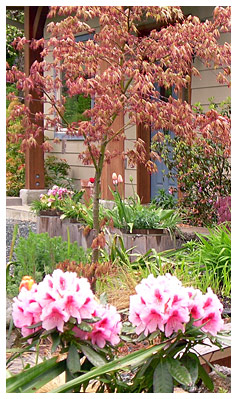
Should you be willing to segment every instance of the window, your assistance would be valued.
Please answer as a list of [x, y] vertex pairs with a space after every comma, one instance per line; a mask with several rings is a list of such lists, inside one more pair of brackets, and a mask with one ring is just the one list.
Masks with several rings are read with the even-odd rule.
[[[62, 95], [66, 98], [65, 107], [65, 111], [64, 115], [66, 120], [70, 123], [75, 122], [81, 120], [86, 120], [86, 118], [82, 115], [84, 111], [93, 107], [93, 98], [83, 96], [82, 94], [73, 96], [71, 97], [67, 96], [67, 88], [64, 84], [62, 90]], [[54, 136], [61, 139], [74, 140], [84, 140], [83, 136], [75, 136], [67, 135], [67, 130], [66, 126], [62, 128], [61, 127], [60, 131], [55, 131]], [[89, 39], [93, 38], [93, 34], [86, 34], [84, 35], [76, 36], [75, 38], [77, 42], [80, 41], [86, 41]]]

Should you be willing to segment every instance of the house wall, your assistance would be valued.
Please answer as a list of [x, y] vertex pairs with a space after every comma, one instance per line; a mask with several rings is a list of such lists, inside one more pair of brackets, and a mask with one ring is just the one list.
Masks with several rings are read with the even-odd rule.
[[[207, 68], [196, 58], [193, 65], [201, 72], [201, 77], [192, 77], [191, 84], [191, 104], [194, 104], [199, 101], [203, 106], [205, 111], [208, 107], [208, 98], [214, 96], [216, 102], [218, 103], [230, 96], [230, 89], [225, 85], [219, 85], [216, 80], [216, 76], [219, 71], [212, 68]], [[70, 175], [75, 181], [76, 188], [81, 188], [80, 179], [88, 179], [94, 176], [94, 168], [91, 166], [84, 166], [77, 156], [84, 149], [83, 140], [60, 140], [59, 143], [53, 143], [54, 137], [54, 132], [45, 131], [45, 134], [53, 146], [53, 150], [49, 155], [55, 155], [56, 157], [66, 159], [71, 167]], [[131, 168], [125, 161], [125, 197], [132, 195], [133, 191], [132, 183], [136, 192], [137, 190], [137, 168]], [[212, 17], [214, 7], [194, 6], [196, 7], [189, 6], [191, 7], [183, 7], [183, 12], [187, 15], [191, 13], [198, 16], [202, 20]], [[124, 144], [125, 151], [132, 148], [137, 135], [136, 130], [136, 125], [126, 130], [126, 138]], [[220, 42], [223, 44], [226, 41], [230, 42], [230, 34], [221, 34]], [[99, 30], [99, 25], [97, 20], [92, 20], [89, 24]], [[47, 38], [48, 34], [45, 27], [45, 38]], [[131, 175], [133, 179], [133, 184], [130, 180]], [[126, 123], [126, 114], [125, 116], [125, 125]], [[45, 109], [47, 113], [47, 106]]]
[[[207, 68], [199, 59], [195, 58], [194, 63], [195, 68], [200, 71], [201, 77], [193, 76], [191, 82], [191, 104], [193, 105], [198, 102], [200, 102], [204, 109], [205, 112], [208, 108], [209, 103], [208, 98], [213, 97], [215, 102], [219, 104], [221, 102], [231, 95], [231, 92], [227, 85], [221, 85], [217, 82], [216, 78], [221, 69]], [[199, 17], [201, 21], [205, 21], [207, 19], [211, 20], [213, 15], [214, 6], [184, 6], [182, 8], [185, 15], [193, 14]], [[230, 33], [221, 33], [219, 43], [223, 45], [226, 42], [231, 43], [231, 37]]]

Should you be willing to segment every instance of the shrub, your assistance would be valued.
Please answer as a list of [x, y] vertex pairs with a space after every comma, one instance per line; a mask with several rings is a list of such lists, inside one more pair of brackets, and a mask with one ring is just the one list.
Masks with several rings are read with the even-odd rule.
[[[21, 148], [22, 139], [16, 138], [20, 135], [24, 134], [23, 128], [21, 124], [21, 117], [8, 123], [6, 134], [6, 194], [9, 196], [19, 196], [19, 191], [25, 187], [25, 155]], [[73, 179], [69, 178], [68, 175], [70, 168], [66, 160], [58, 158], [54, 156], [48, 156], [45, 160], [45, 186], [49, 187], [54, 184], [58, 184], [67, 188], [72, 189], [73, 183]], [[7, 116], [8, 118], [12, 108], [18, 103], [18, 99], [11, 102], [7, 100], [8, 107], [7, 110]], [[6, 90], [14, 91], [17, 95], [17, 90], [11, 87]]]
[[[8, 196], [18, 196], [20, 189], [24, 188], [25, 182], [25, 155], [20, 148], [22, 143], [16, 141], [16, 136], [23, 132], [20, 119], [19, 117], [18, 119], [8, 125], [6, 136], [6, 192]], [[7, 118], [12, 108], [16, 103], [16, 100], [10, 104], [7, 110]]]
[[[208, 225], [212, 225], [216, 222], [218, 217], [215, 205], [219, 197], [225, 197], [230, 195], [231, 185], [229, 154], [230, 153], [229, 142], [227, 142], [213, 130], [209, 133], [209, 137], [198, 136], [190, 143], [179, 137], [171, 138], [168, 133], [164, 134], [164, 139], [153, 143], [152, 147], [161, 157], [168, 169], [167, 176], [173, 179], [177, 179], [178, 185], [182, 195], [179, 201], [179, 206], [183, 210], [187, 222], [197, 226]], [[229, 115], [229, 101], [225, 101], [221, 105], [223, 115]], [[199, 113], [203, 113], [203, 109], [197, 104], [195, 110]], [[210, 107], [216, 109], [217, 105], [213, 103], [212, 97]]]
[[77, 261], [77, 262], [88, 263], [90, 258], [91, 250], [86, 251], [75, 242], [73, 243], [67, 242], [62, 240], [62, 237], [49, 237], [48, 233], [37, 234], [30, 232], [28, 238], [20, 237], [17, 247], [15, 249], [15, 256], [16, 260], [14, 266], [14, 271], [13, 276], [8, 280], [7, 290], [10, 295], [15, 295], [18, 291], [19, 284], [23, 276], [28, 275], [32, 276], [35, 281], [37, 282], [41, 281], [46, 274], [51, 273], [59, 262], [62, 262], [66, 259]]
[[44, 162], [45, 170], [45, 187], [50, 187], [56, 184], [57, 185], [62, 186], [71, 190], [73, 189], [73, 179], [68, 177], [68, 174], [70, 170], [70, 166], [69, 165], [65, 159], [58, 158], [55, 156], [51, 155], [46, 157]]
[[231, 222], [231, 197], [229, 196], [227, 197], [223, 197], [218, 199], [215, 205], [215, 206], [217, 210], [218, 219], [218, 223]]
[[[202, 344], [208, 340], [222, 349], [223, 339], [221, 333], [224, 323], [221, 315], [223, 307], [216, 295], [209, 288], [206, 294], [191, 287], [184, 287], [176, 277], [168, 274], [155, 278], [151, 274], [136, 287], [136, 294], [130, 297], [129, 321], [122, 324], [120, 315], [114, 306], [108, 305], [101, 296], [99, 301], [95, 298], [87, 280], [83, 278], [78, 278], [75, 273], [64, 273], [60, 270], [55, 270], [51, 276], [47, 276], [42, 282], [28, 289], [23, 287], [13, 304], [13, 320], [16, 327], [20, 328], [25, 341], [30, 339], [30, 345], [11, 356], [8, 363], [32, 346], [38, 347], [41, 338], [50, 336], [53, 351], [58, 350], [64, 354], [63, 360], [49, 359], [30, 369], [26, 369], [16, 376], [7, 376], [7, 392], [33, 392], [65, 370], [67, 382], [50, 392], [65, 392], [78, 393], [85, 390], [91, 380], [96, 381], [96, 393], [174, 393], [174, 385], [181, 385], [187, 390], [192, 390], [197, 382], [202, 381], [212, 392], [215, 386], [200, 362], [197, 343]], [[143, 347], [125, 356], [117, 357], [118, 345], [122, 346], [123, 341], [131, 344], [142, 343]], [[129, 371], [130, 381], [124, 380], [124, 369]]]
[[[219, 196], [228, 196], [230, 193], [230, 164], [228, 158], [225, 154], [225, 150], [223, 146], [210, 140], [199, 138], [190, 145], [181, 139], [176, 137], [173, 139], [168, 135], [164, 135], [164, 141], [156, 144], [156, 149], [161, 156], [168, 168], [168, 176], [177, 178], [178, 183], [182, 196], [179, 201], [180, 208], [185, 209], [186, 220], [195, 225], [212, 225], [217, 219], [215, 204]], [[211, 150], [207, 153], [206, 142]]]
[[158, 206], [163, 209], [173, 209], [175, 208], [177, 204], [177, 200], [174, 196], [174, 194], [177, 190], [170, 186], [169, 193], [165, 193], [167, 192], [163, 189], [159, 189], [158, 192], [158, 194], [152, 199], [152, 203], [157, 205]]

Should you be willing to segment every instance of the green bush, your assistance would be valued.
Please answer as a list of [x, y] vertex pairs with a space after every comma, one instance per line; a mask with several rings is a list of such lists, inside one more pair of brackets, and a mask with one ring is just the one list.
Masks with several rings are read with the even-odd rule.
[[[7, 196], [19, 196], [19, 191], [25, 187], [25, 155], [21, 148], [22, 139], [19, 136], [23, 137], [24, 133], [20, 118], [8, 123], [6, 133], [6, 192]], [[45, 169], [45, 186], [50, 187], [56, 184], [57, 185], [65, 187], [69, 189], [73, 189], [73, 179], [69, 178], [68, 174], [70, 167], [65, 159], [61, 159], [51, 155], [46, 158], [44, 163]], [[11, 102], [7, 99], [7, 111], [6, 116], [8, 117], [13, 106], [20, 103], [16, 100]], [[12, 92], [18, 93], [14, 86], [12, 85], [7, 88], [7, 93]]]
[[158, 206], [163, 209], [174, 209], [177, 205], [177, 200], [174, 196], [174, 194], [177, 190], [174, 188], [170, 188], [171, 193], [165, 193], [167, 192], [163, 189], [159, 189], [158, 192], [158, 193], [152, 200], [152, 204], [156, 204]]
[[[6, 194], [9, 196], [18, 196], [20, 189], [24, 188], [25, 184], [25, 154], [20, 150], [21, 145], [21, 141], [16, 140], [19, 134], [23, 134], [23, 129], [21, 125], [21, 121], [19, 117], [16, 121], [8, 123], [6, 134]], [[7, 116], [8, 118], [11, 109], [17, 102], [13, 100], [10, 104], [7, 110]]]
[[20, 237], [19, 242], [15, 250], [14, 274], [9, 279], [7, 287], [7, 292], [11, 295], [15, 295], [18, 293], [19, 285], [23, 276], [28, 275], [32, 276], [36, 282], [40, 282], [45, 275], [53, 272], [57, 263], [64, 261], [66, 259], [84, 263], [88, 263], [90, 259], [91, 253], [90, 249], [86, 251], [81, 247], [78, 246], [77, 242], [71, 243], [62, 240], [62, 237], [49, 237], [48, 233], [36, 234], [30, 231], [28, 238]]
[[139, 196], [136, 194], [132, 197], [130, 197], [126, 200], [122, 200], [122, 199], [117, 189], [115, 191], [111, 191], [114, 197], [115, 205], [112, 210], [104, 209], [105, 215], [108, 219], [112, 219], [115, 227], [119, 228], [123, 228], [131, 233], [132, 233], [133, 229], [167, 229], [171, 232], [175, 230], [177, 225], [181, 220], [176, 210], [172, 209], [167, 209], [157, 208], [155, 204], [150, 204], [149, 206], [145, 206], [141, 204]]
[[63, 187], [65, 187], [72, 190], [73, 188], [73, 179], [68, 177], [68, 172], [69, 174], [70, 167], [66, 160], [64, 159], [58, 158], [55, 156], [51, 155], [46, 157], [44, 162], [45, 170], [45, 187], [52, 187], [53, 185], [57, 185]]
[[[215, 205], [219, 197], [230, 197], [231, 185], [231, 178], [230, 174], [231, 166], [229, 160], [229, 144], [224, 141], [221, 137], [216, 137], [214, 129], [210, 132], [211, 138], [206, 138], [203, 136], [198, 136], [193, 140], [191, 144], [187, 142], [182, 138], [175, 136], [173, 139], [167, 132], [164, 136], [163, 141], [157, 141], [152, 144], [152, 149], [158, 153], [168, 168], [167, 177], [177, 180], [182, 196], [179, 200], [179, 205], [187, 222], [193, 225], [204, 226], [211, 226], [215, 224], [217, 220], [217, 211]], [[220, 111], [224, 115], [230, 116], [230, 103], [228, 99], [220, 105]], [[196, 104], [195, 111], [199, 113], [204, 113], [200, 104]], [[210, 98], [210, 109], [216, 109], [217, 105], [213, 102], [213, 98]]]

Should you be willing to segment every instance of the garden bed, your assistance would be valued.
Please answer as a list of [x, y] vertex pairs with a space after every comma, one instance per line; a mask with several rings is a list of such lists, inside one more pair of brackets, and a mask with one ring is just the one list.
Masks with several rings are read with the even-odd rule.
[[[123, 229], [111, 228], [108, 229], [109, 233], [105, 235], [108, 240], [110, 234], [117, 234], [123, 237], [125, 248], [127, 249], [135, 247], [130, 253], [138, 253], [143, 254], [153, 248], [158, 252], [170, 249], [175, 249], [180, 248], [183, 243], [195, 238], [196, 232], [201, 233], [208, 233], [208, 229], [192, 226], [179, 227], [179, 230], [172, 237], [166, 229], [137, 229], [130, 233]], [[48, 232], [50, 237], [57, 236], [62, 236], [63, 240], [67, 241], [69, 232], [71, 242], [77, 242], [79, 246], [81, 246], [86, 249], [91, 247], [92, 242], [95, 237], [95, 234], [93, 230], [86, 234], [85, 235], [84, 226], [76, 221], [68, 219], [61, 220], [59, 215], [41, 215], [37, 217], [37, 233], [41, 233]]]

